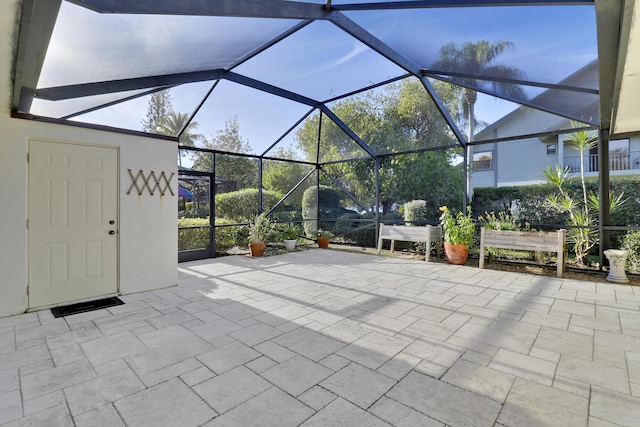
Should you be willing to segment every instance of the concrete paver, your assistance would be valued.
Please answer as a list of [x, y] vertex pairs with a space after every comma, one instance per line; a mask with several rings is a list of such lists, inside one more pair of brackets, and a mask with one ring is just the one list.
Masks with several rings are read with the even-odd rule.
[[125, 305], [55, 319], [48, 310], [0, 319], [0, 424], [4, 426], [130, 426], [323, 426], [328, 425], [435, 426], [640, 426], [640, 290], [629, 286], [584, 282], [328, 250], [313, 249], [259, 259], [237, 256], [179, 264], [179, 286], [121, 297]]
[[523, 379], [517, 378], [497, 421], [506, 426], [543, 426], [550, 425], [579, 427], [588, 425], [588, 399], [579, 396]]

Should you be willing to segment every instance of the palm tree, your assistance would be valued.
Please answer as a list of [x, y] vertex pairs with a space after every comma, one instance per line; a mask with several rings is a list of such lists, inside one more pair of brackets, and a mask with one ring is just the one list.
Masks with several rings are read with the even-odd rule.
[[[196, 142], [205, 140], [204, 136], [195, 132], [199, 124], [195, 121], [191, 121], [188, 125], [186, 125], [189, 119], [189, 115], [185, 113], [171, 111], [170, 113], [160, 119], [159, 123], [154, 130], [157, 133], [167, 135], [177, 136], [184, 127], [184, 129], [180, 137], [180, 144], [186, 146], [195, 147]], [[179, 153], [179, 165], [182, 166], [181, 161], [182, 153]]]
[[[494, 64], [495, 59], [507, 50], [513, 47], [513, 43], [506, 41], [490, 42], [484, 39], [474, 43], [468, 42], [459, 46], [454, 43], [450, 43], [442, 46], [439, 52], [439, 58], [432, 66], [433, 70], [448, 71], [477, 76], [488, 76], [507, 79], [519, 79], [523, 73], [517, 68], [498, 64]], [[524, 93], [520, 87], [511, 83], [469, 78], [464, 80], [467, 84], [483, 89], [489, 89], [499, 94], [518, 97], [524, 97]], [[474, 134], [475, 119], [474, 114], [474, 106], [477, 100], [477, 93], [474, 89], [463, 88], [463, 105], [468, 114], [469, 142], [471, 142]]]
[[[584, 159], [585, 153], [597, 146], [598, 140], [597, 136], [590, 135], [590, 132], [586, 130], [572, 132], [565, 141], [568, 145], [574, 148], [580, 152], [580, 166], [581, 180], [583, 192], [583, 199], [586, 213], [588, 214], [588, 200], [585, 182], [584, 169]], [[571, 125], [574, 129], [578, 127], [579, 123], [571, 121]]]
[[[488, 76], [506, 79], [517, 79], [521, 77], [522, 73], [518, 68], [493, 63], [497, 57], [507, 50], [513, 47], [513, 43], [506, 41], [491, 42], [486, 40], [481, 40], [475, 43], [469, 42], [459, 45], [451, 43], [442, 46], [439, 52], [439, 59], [431, 66], [435, 70], [456, 72], [476, 76]], [[524, 92], [519, 86], [511, 83], [470, 78], [465, 78], [464, 83], [482, 89], [488, 89], [502, 95], [518, 97], [524, 97]], [[462, 107], [467, 112], [468, 128], [468, 142], [472, 142], [475, 131], [475, 114], [474, 107], [477, 100], [477, 91], [465, 87], [462, 92]], [[469, 146], [467, 146], [467, 169], [470, 163], [469, 154]]]

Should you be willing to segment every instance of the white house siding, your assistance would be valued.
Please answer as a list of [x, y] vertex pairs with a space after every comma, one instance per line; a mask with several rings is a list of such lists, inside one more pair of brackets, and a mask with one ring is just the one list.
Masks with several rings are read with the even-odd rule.
[[481, 172], [475, 172], [472, 174], [471, 189], [471, 194], [475, 188], [488, 187], [496, 187], [495, 172], [493, 171], [483, 171]]
[[526, 181], [539, 180], [543, 178], [543, 171], [548, 165], [553, 166], [559, 163], [557, 155], [547, 155], [546, 147], [548, 143], [543, 143], [537, 138], [533, 139], [523, 140], [512, 142], [506, 142], [499, 144], [498, 151], [500, 160], [496, 164], [498, 171], [498, 181], [502, 183], [521, 181]]
[[[558, 160], [557, 153], [554, 157], [546, 155], [546, 145], [555, 141], [543, 141], [538, 138], [529, 138], [529, 139], [477, 145], [473, 147], [473, 152], [493, 150], [494, 176], [492, 182], [486, 175], [487, 171], [473, 171], [471, 175], [471, 188], [487, 186], [494, 187], [498, 185], [511, 185], [510, 182], [535, 181], [541, 179], [543, 170], [547, 164], [556, 164]], [[526, 107], [520, 107], [484, 131], [480, 132], [477, 139], [496, 138], [501, 138], [519, 134], [534, 133], [549, 127], [559, 120], [559, 118], [544, 112]]]
[[[124, 294], [177, 285], [177, 236], [176, 225], [177, 197], [167, 195], [160, 197], [157, 192], [154, 196], [148, 195], [126, 194], [131, 181], [127, 169], [172, 173], [176, 174], [171, 182], [177, 195], [177, 147], [175, 142], [10, 118], [9, 106], [11, 93], [12, 31], [15, 15], [10, 10], [0, 15], [0, 111], [0, 195], [1, 204], [0, 239], [0, 317], [23, 312], [28, 309], [27, 288], [28, 283], [27, 212], [28, 169], [26, 156], [30, 139], [37, 139], [106, 145], [119, 147], [119, 204], [120, 218], [119, 253], [119, 290]], [[13, 8], [3, 5], [3, 12]]]

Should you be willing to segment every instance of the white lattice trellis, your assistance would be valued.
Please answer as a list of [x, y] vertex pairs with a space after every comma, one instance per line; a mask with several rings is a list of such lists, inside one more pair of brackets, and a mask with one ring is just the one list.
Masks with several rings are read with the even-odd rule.
[[[127, 192], [128, 196], [135, 187], [139, 195], [143, 195], [145, 188], [149, 191], [149, 194], [153, 196], [156, 189], [159, 191], [161, 196], [164, 196], [168, 189], [171, 196], [175, 195], [171, 185], [171, 181], [175, 173], [172, 172], [168, 178], [164, 171], [159, 174], [159, 176], [156, 176], [155, 171], [151, 171], [147, 176], [142, 169], [134, 176], [132, 169], [128, 169], [128, 173], [132, 180], [132, 182]], [[138, 182], [140, 178], [142, 182], [140, 186]]]

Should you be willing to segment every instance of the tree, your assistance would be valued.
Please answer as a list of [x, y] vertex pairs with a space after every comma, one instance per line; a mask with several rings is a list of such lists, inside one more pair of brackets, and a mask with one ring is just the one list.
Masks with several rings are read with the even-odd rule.
[[[194, 147], [198, 141], [204, 141], [206, 137], [195, 132], [199, 124], [193, 120], [187, 125], [190, 118], [188, 114], [174, 111], [171, 98], [169, 89], [153, 93], [149, 99], [147, 109], [146, 117], [142, 122], [142, 127], [143, 131], [165, 135], [176, 136], [180, 135], [180, 144], [183, 145]], [[179, 165], [182, 166], [182, 158], [184, 154], [181, 151], [178, 156]]]
[[[481, 40], [474, 43], [470, 41], [459, 46], [454, 43], [450, 43], [442, 46], [439, 52], [439, 59], [433, 64], [432, 68], [443, 71], [453, 71], [470, 75], [483, 76], [488, 76], [506, 79], [520, 79], [523, 73], [517, 68], [494, 63], [496, 58], [512, 47], [514, 43], [506, 41], [491, 42], [486, 40]], [[524, 93], [520, 86], [508, 82], [483, 80], [484, 79], [465, 78], [464, 82], [477, 88], [490, 89], [499, 94], [518, 97], [524, 97]], [[473, 140], [475, 121], [474, 107], [477, 100], [477, 92], [469, 88], [462, 88], [463, 108], [467, 114], [468, 128], [468, 142]]]
[[[584, 168], [584, 158], [585, 152], [587, 152], [591, 149], [597, 146], [598, 138], [590, 134], [587, 130], [573, 132], [565, 141], [568, 145], [579, 151], [580, 155], [580, 170], [583, 193], [583, 201], [586, 212], [588, 215], [588, 197], [585, 183]], [[576, 129], [579, 125], [579, 124], [571, 120], [571, 126]]]
[[[335, 104], [332, 108], [334, 113], [377, 153], [382, 154], [423, 149], [456, 144], [455, 137], [421, 83], [416, 79], [407, 79], [399, 83], [390, 85], [383, 91], [373, 92], [349, 98]], [[450, 164], [452, 151], [431, 151], [398, 156], [380, 158], [381, 205], [383, 213], [387, 213], [393, 204], [418, 198], [427, 200], [433, 211], [433, 219], [438, 217], [437, 207], [446, 204], [450, 206], [461, 206], [461, 170]], [[374, 202], [375, 175], [374, 162], [353, 140], [327, 118], [323, 118], [320, 135], [321, 161], [342, 160], [361, 157], [363, 160], [321, 166], [363, 203], [375, 209]], [[306, 120], [295, 136], [300, 149], [307, 154], [308, 159], [315, 162], [315, 153], [318, 142], [319, 114]], [[454, 120], [460, 117], [459, 98], [460, 89], [456, 86], [436, 81], [434, 86], [449, 109]]]
[[[427, 94], [421, 82], [416, 79], [407, 79], [400, 85], [390, 87], [388, 98], [385, 108], [385, 115], [404, 143], [389, 148], [382, 152], [397, 151], [452, 145], [456, 143], [454, 135], [435, 104]], [[462, 116], [458, 103], [461, 91], [460, 87], [435, 80], [432, 85], [443, 102], [447, 106], [454, 121], [459, 122]]]
[[[257, 187], [257, 160], [251, 158], [229, 154], [216, 154], [216, 176], [236, 181], [239, 188]], [[240, 154], [248, 153], [252, 150], [249, 142], [241, 137], [238, 122], [235, 116], [226, 121], [224, 129], [217, 131], [216, 135], [212, 135], [210, 143], [205, 141], [204, 146], [206, 148]], [[212, 170], [211, 157], [211, 153], [197, 153], [194, 157], [194, 161], [193, 168], [197, 170], [206, 171]]]
[[[486, 40], [480, 40], [474, 43], [468, 42], [459, 46], [454, 43], [450, 43], [442, 46], [439, 52], [439, 59], [432, 65], [433, 69], [441, 71], [451, 71], [476, 76], [488, 76], [506, 79], [519, 79], [523, 73], [517, 68], [494, 63], [496, 58], [512, 47], [513, 43], [506, 41], [491, 42]], [[499, 94], [523, 98], [524, 93], [520, 86], [508, 82], [498, 81], [492, 81], [475, 78], [465, 78], [464, 83], [483, 89], [490, 89]], [[467, 113], [468, 135], [467, 142], [472, 142], [475, 131], [476, 120], [474, 107], [477, 100], [477, 92], [469, 88], [462, 88], [462, 108]], [[467, 154], [467, 163], [465, 167], [469, 168], [471, 160]]]
[[[283, 194], [287, 194], [310, 170], [309, 166], [303, 164], [290, 162], [269, 160], [264, 162], [263, 169], [263, 186], [265, 189]], [[299, 206], [305, 189], [310, 185], [304, 182], [297, 190], [292, 193], [286, 201], [287, 204]], [[285, 149], [280, 147], [274, 152], [273, 157], [287, 159], [291, 159], [295, 158], [295, 154], [292, 149]]]
[[145, 118], [142, 122], [142, 130], [146, 132], [156, 132], [156, 129], [159, 128], [163, 119], [173, 112], [171, 97], [169, 90], [167, 89], [152, 94], [149, 99]]
[[[160, 119], [153, 131], [160, 134], [176, 136], [182, 131], [179, 138], [181, 145], [195, 147], [197, 141], [207, 141], [203, 135], [196, 133], [199, 124], [194, 121], [187, 123], [189, 120], [189, 114], [171, 111], [165, 116]], [[181, 160], [184, 155], [181, 151], [179, 154], [179, 165], [183, 165]]]

